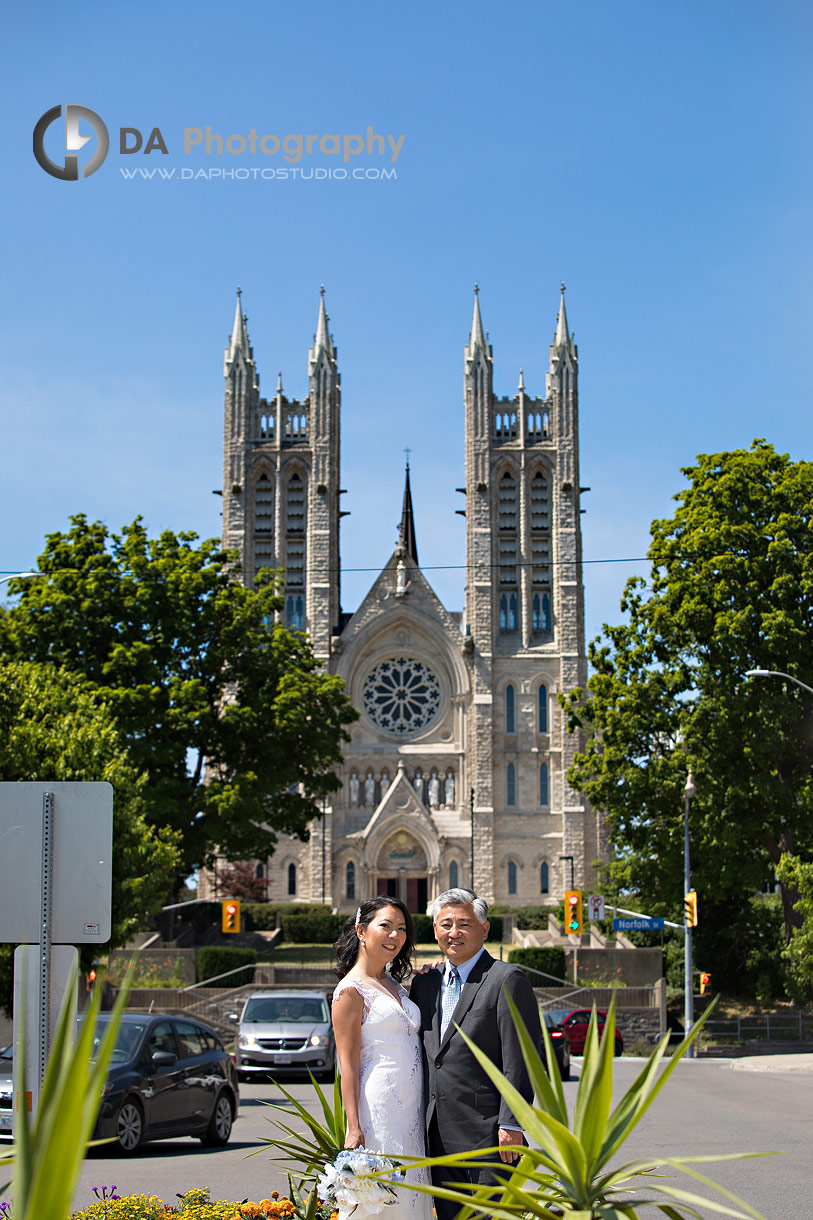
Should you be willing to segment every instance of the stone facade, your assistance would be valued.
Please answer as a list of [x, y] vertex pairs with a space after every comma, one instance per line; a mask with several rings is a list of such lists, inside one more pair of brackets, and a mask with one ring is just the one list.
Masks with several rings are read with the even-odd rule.
[[399, 894], [417, 912], [450, 884], [472, 885], [488, 900], [520, 906], [558, 900], [570, 883], [571, 858], [576, 887], [591, 888], [594, 861], [603, 853], [599, 818], [564, 778], [579, 741], [567, 734], [557, 695], [586, 681], [578, 461], [578, 352], [568, 329], [563, 288], [544, 398], [527, 393], [522, 374], [514, 397], [494, 395], [492, 350], [482, 324], [478, 296], [464, 357], [467, 556], [465, 610], [456, 614], [443, 607], [419, 567], [407, 466], [400, 541], [356, 613], [342, 614], [339, 582], [340, 470], [340, 375], [322, 293], [315, 339], [308, 356], [309, 395], [302, 401], [285, 398], [280, 378], [274, 398], [263, 400], [239, 296], [225, 363], [223, 544], [238, 549], [247, 582], [264, 565], [286, 569], [284, 622], [309, 633], [317, 656], [342, 678], [361, 715], [345, 753], [340, 789], [305, 843], [283, 838], [268, 867], [270, 899], [324, 902], [351, 911], [362, 898], [379, 893]]

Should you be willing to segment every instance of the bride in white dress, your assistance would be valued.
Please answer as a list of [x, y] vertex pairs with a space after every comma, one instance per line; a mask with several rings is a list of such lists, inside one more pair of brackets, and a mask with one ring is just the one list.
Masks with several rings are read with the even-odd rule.
[[[401, 1153], [416, 1156], [425, 1156], [423, 1076], [419, 1011], [400, 982], [411, 971], [410, 959], [415, 943], [414, 923], [404, 904], [393, 898], [381, 896], [363, 901], [354, 918], [348, 920], [336, 945], [340, 982], [334, 992], [332, 1016], [341, 1073], [342, 1096], [347, 1116], [346, 1149], [363, 1147], [397, 1157]], [[397, 1186], [398, 1200], [382, 1211], [383, 1220], [432, 1220], [431, 1196]], [[430, 1185], [428, 1169], [407, 1170], [407, 1181]]]

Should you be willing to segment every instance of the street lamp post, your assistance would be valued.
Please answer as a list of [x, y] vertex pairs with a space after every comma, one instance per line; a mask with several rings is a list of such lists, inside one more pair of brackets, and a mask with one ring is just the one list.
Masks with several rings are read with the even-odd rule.
[[[685, 1034], [688, 1035], [694, 1023], [692, 933], [692, 929], [688, 921], [688, 912], [684, 898], [684, 959], [685, 981], [685, 1003], [684, 1016]], [[684, 800], [684, 896], [690, 892], [691, 884], [689, 819], [690, 802], [695, 793], [695, 787], [691, 770], [689, 770], [683, 792]], [[691, 1043], [686, 1053], [688, 1058], [693, 1058], [695, 1054], [694, 1043]]]
[[44, 574], [37, 571], [27, 571], [0, 576], [0, 583], [4, 583], [11, 580], [24, 578], [39, 577], [43, 576]]
[[811, 694], [813, 694], [813, 688], [792, 675], [784, 672], [764, 669], [755, 669], [746, 671], [745, 677], [758, 677], [777, 676], [789, 680]]

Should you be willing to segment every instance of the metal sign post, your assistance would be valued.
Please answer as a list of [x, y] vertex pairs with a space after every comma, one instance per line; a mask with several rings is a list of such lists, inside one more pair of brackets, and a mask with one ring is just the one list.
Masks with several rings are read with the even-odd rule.
[[[82, 943], [104, 944], [111, 936], [112, 843], [113, 790], [107, 782], [0, 783], [0, 941], [19, 945], [15, 955], [14, 1089], [16, 1110], [34, 1112], [46, 1069], [51, 1033], [78, 956], [75, 946]], [[26, 1062], [26, 1096], [22, 1089], [22, 1062]], [[16, 1015], [25, 1010], [24, 1028]]]

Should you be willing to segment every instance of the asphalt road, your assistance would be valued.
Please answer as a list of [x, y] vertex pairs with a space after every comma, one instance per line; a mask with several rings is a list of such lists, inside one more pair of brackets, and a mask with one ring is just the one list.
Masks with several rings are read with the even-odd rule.
[[[701, 1155], [784, 1150], [788, 1155], [703, 1166], [701, 1170], [737, 1193], [771, 1220], [800, 1220], [813, 1215], [813, 1074], [789, 1063], [787, 1071], [773, 1064], [765, 1071], [741, 1070], [743, 1062], [699, 1061], [683, 1062], [631, 1137], [624, 1160], [645, 1156]], [[90, 1187], [116, 1184], [119, 1193], [153, 1193], [172, 1204], [177, 1194], [196, 1186], [210, 1186], [212, 1198], [257, 1200], [286, 1187], [284, 1172], [271, 1164], [269, 1153], [259, 1141], [272, 1133], [266, 1102], [284, 1100], [274, 1085], [248, 1084], [241, 1087], [241, 1109], [230, 1144], [223, 1150], [204, 1149], [197, 1140], [185, 1139], [149, 1144], [135, 1158], [122, 1158], [97, 1150], [84, 1164], [74, 1206], [79, 1207], [94, 1199]], [[641, 1068], [640, 1060], [616, 1059], [615, 1094], [619, 1098]], [[309, 1085], [294, 1084], [291, 1089], [300, 1100], [314, 1099]], [[564, 1087], [572, 1099], [577, 1086], [574, 1080]], [[574, 1077], [578, 1075], [581, 1061], [574, 1060]], [[693, 1188], [687, 1179], [675, 1183]]]

